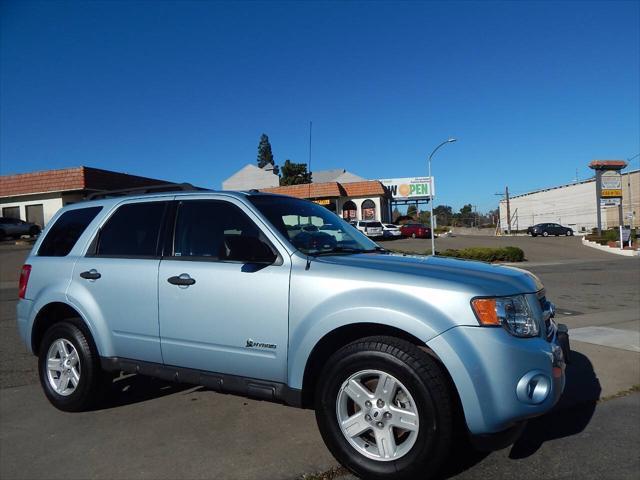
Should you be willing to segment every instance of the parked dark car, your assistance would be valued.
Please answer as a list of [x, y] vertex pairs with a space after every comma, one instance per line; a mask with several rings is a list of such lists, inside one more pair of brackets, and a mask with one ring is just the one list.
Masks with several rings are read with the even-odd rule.
[[527, 233], [533, 237], [540, 235], [546, 237], [552, 235], [558, 236], [560, 235], [571, 236], [574, 234], [572, 229], [561, 225], [556, 223], [543, 223], [528, 227]]
[[423, 224], [417, 223], [408, 223], [400, 227], [402, 237], [423, 238], [431, 238], [431, 228]]
[[41, 229], [38, 225], [15, 218], [5, 217], [0, 217], [0, 240], [11, 237], [12, 238], [19, 238], [24, 235], [35, 237], [40, 233]]

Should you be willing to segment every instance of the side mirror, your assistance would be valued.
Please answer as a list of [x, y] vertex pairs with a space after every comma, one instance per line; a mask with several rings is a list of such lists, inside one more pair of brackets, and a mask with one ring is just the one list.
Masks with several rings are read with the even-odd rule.
[[272, 264], [277, 260], [277, 255], [269, 245], [256, 237], [250, 236], [230, 236], [226, 238], [226, 242], [229, 252], [226, 259], [248, 263], [264, 264], [268, 265]]

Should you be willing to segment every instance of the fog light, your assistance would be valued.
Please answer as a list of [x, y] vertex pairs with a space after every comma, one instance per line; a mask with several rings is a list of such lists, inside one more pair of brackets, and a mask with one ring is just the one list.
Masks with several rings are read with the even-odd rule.
[[551, 380], [544, 372], [538, 371], [531, 371], [524, 375], [517, 384], [516, 391], [518, 399], [524, 403], [533, 404], [539, 404], [544, 402], [549, 395], [551, 388]]

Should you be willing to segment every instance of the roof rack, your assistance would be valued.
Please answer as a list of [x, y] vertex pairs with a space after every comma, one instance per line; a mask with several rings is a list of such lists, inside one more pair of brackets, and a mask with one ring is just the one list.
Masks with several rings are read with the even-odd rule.
[[101, 191], [90, 194], [86, 197], [86, 200], [91, 200], [122, 196], [142, 194], [158, 192], [189, 191], [198, 191], [209, 190], [204, 188], [194, 186], [188, 183], [167, 183], [140, 187], [115, 190]]

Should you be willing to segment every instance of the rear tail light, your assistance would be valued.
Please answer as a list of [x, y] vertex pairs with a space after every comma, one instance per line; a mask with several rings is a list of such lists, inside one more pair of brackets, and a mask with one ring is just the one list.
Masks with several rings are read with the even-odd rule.
[[19, 288], [18, 297], [23, 300], [25, 297], [28, 282], [32, 267], [31, 265], [25, 264], [22, 268], [19, 280]]

